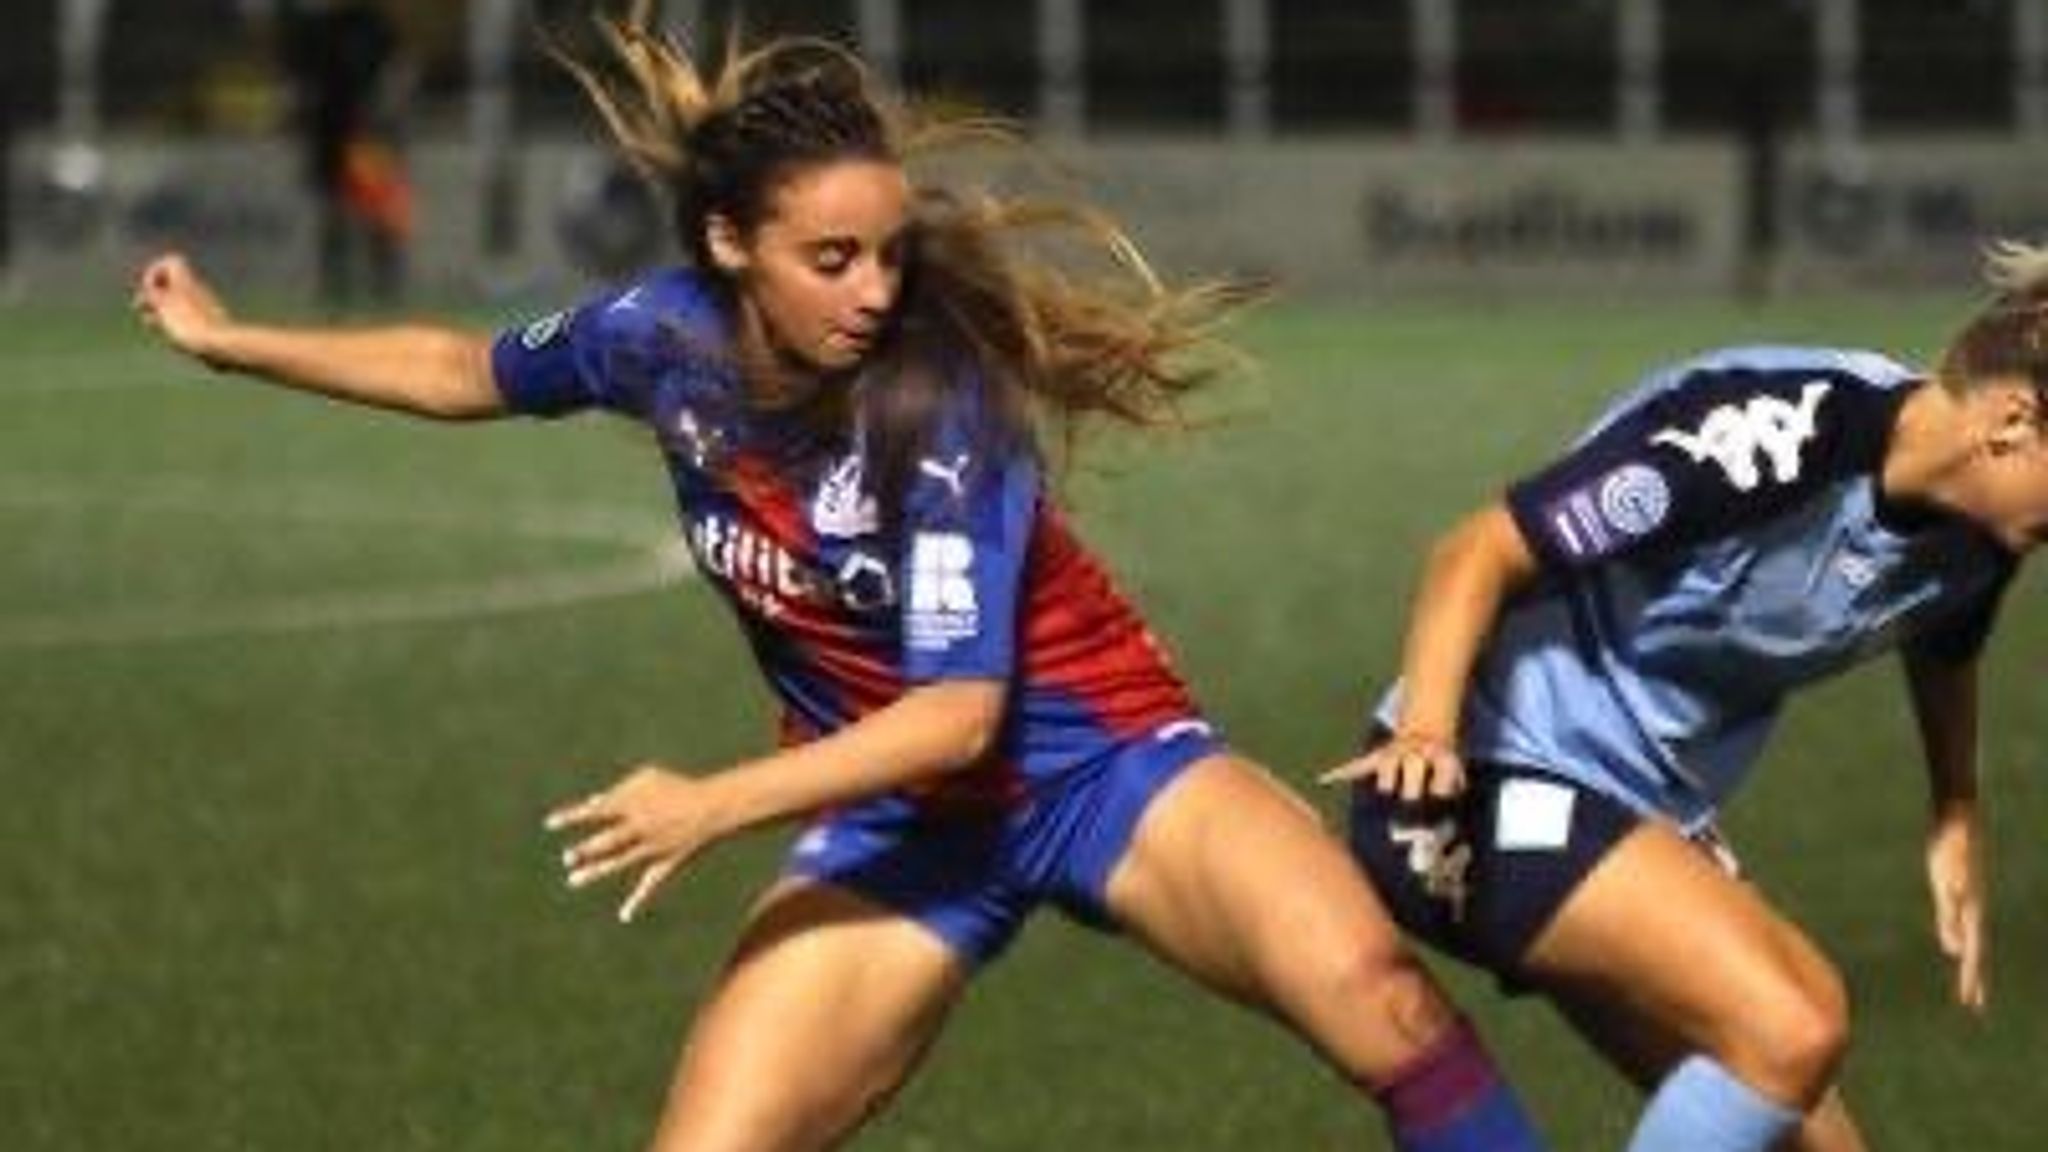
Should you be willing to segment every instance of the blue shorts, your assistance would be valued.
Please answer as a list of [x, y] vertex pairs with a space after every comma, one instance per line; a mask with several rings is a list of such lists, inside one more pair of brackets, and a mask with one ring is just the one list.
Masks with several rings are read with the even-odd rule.
[[1099, 929], [1113, 927], [1105, 903], [1106, 882], [1126, 851], [1140, 818], [1159, 791], [1193, 763], [1223, 747], [1206, 723], [1182, 720], [1127, 742], [1057, 778], [1039, 784], [1016, 808], [982, 814], [925, 812], [900, 796], [887, 796], [836, 811], [810, 826], [791, 849], [784, 875], [807, 877], [842, 887], [926, 926], [972, 966], [993, 959], [1006, 947], [1036, 905], [1048, 900], [1076, 919]]
[[1615, 799], [1569, 779], [1532, 769], [1485, 763], [1468, 763], [1469, 784], [1458, 798], [1410, 803], [1366, 785], [1353, 788], [1349, 837], [1352, 853], [1403, 929], [1440, 950], [1493, 972], [1508, 992], [1524, 991], [1522, 962], [1528, 950], [1580, 883], [1644, 817]]

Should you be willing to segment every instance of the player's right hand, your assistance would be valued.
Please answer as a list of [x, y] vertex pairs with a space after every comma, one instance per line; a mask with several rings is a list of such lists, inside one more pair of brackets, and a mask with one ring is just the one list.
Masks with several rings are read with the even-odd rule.
[[214, 338], [232, 319], [216, 294], [182, 254], [172, 252], [153, 259], [139, 274], [132, 303], [143, 324], [161, 333], [174, 348], [216, 367], [220, 366], [215, 353]]
[[1397, 795], [1409, 804], [1427, 798], [1443, 799], [1458, 796], [1466, 787], [1465, 765], [1450, 742], [1437, 737], [1421, 734], [1397, 734], [1366, 754], [1321, 775], [1322, 784], [1361, 782], [1376, 788], [1382, 795]]

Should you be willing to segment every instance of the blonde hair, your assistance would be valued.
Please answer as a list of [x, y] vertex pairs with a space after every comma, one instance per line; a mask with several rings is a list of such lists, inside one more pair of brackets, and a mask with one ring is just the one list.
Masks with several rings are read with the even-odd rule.
[[2048, 396], [2048, 247], [2012, 240], [1999, 240], [1985, 248], [1984, 277], [1996, 292], [1991, 302], [1967, 323], [1951, 341], [1940, 361], [1939, 373], [1950, 387], [1969, 388], [1991, 379], [2021, 377], [2031, 380], [2036, 390]]
[[[1214, 325], [1257, 291], [1222, 281], [1173, 288], [1161, 280], [1114, 218], [1084, 204], [1004, 196], [984, 188], [956, 189], [919, 176], [912, 209], [912, 245], [894, 331], [862, 373], [856, 396], [872, 477], [887, 504], [913, 469], [944, 395], [978, 388], [1001, 436], [1036, 445], [1035, 423], [1049, 420], [1067, 447], [1096, 416], [1145, 428], [1181, 422], [1184, 399], [1211, 381], [1234, 356], [1214, 339]], [[857, 56], [820, 39], [777, 39], [748, 50], [729, 39], [720, 66], [706, 74], [674, 43], [647, 28], [649, 0], [636, 0], [628, 20], [599, 22], [612, 67], [604, 70], [556, 52], [588, 93], [630, 162], [670, 195], [679, 237], [702, 271], [717, 274], [704, 239], [708, 218], [720, 213], [746, 234], [766, 216], [779, 183], [806, 167], [854, 157], [897, 164], [969, 143], [1039, 170], [1018, 134], [989, 119], [914, 109], [881, 91]]]

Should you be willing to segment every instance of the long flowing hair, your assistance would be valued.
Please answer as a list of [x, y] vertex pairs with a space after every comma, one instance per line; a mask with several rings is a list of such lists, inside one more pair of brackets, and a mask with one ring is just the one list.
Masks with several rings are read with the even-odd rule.
[[747, 235], [763, 220], [779, 184], [807, 168], [850, 158], [904, 164], [914, 182], [909, 261], [890, 334], [862, 367], [856, 384], [800, 397], [828, 428], [860, 430], [867, 476], [891, 524], [940, 411], [966, 390], [977, 391], [992, 449], [1038, 451], [1052, 445], [1071, 451], [1086, 428], [1100, 421], [1153, 429], [1188, 422], [1186, 401], [1240, 359], [1217, 338], [1216, 326], [1259, 292], [1251, 285], [1222, 280], [1173, 287], [1161, 280], [1114, 218], [1079, 201], [1019, 197], [923, 177], [924, 162], [972, 148], [983, 165], [1001, 159], [1013, 170], [1047, 170], [1018, 134], [994, 120], [913, 107], [882, 91], [856, 55], [823, 40], [783, 38], [747, 49], [731, 38], [716, 69], [701, 71], [684, 50], [649, 26], [651, 0], [636, 0], [626, 18], [600, 20], [604, 64], [555, 53], [586, 91], [628, 160], [669, 198], [679, 240], [701, 270], [716, 275], [707, 247], [707, 221], [716, 213]]

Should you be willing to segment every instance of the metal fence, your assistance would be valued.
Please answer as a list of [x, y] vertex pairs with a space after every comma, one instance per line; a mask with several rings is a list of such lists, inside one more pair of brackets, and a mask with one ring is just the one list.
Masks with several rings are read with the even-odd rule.
[[[1269, 137], [1355, 131], [1406, 131], [1428, 139], [1507, 133], [1609, 134], [1632, 140], [1737, 128], [1761, 89], [1777, 100], [1787, 121], [1847, 144], [1866, 134], [1935, 128], [2048, 132], [2048, 0], [1022, 0], [667, 0], [663, 19], [698, 44], [715, 44], [736, 20], [753, 32], [803, 31], [857, 43], [881, 69], [924, 93], [952, 96], [1074, 136], [1136, 131]], [[288, 113], [270, 33], [281, 9], [318, 0], [8, 0], [10, 35], [0, 42], [0, 95], [16, 127], [58, 124], [78, 134], [130, 125], [179, 132], [231, 131], [269, 125]], [[419, 67], [418, 115], [426, 125], [455, 128], [476, 122], [475, 102], [502, 100], [509, 125], [548, 127], [576, 114], [576, 96], [539, 50], [538, 27], [574, 29], [599, 5], [593, 0], [442, 0], [388, 4]]]

